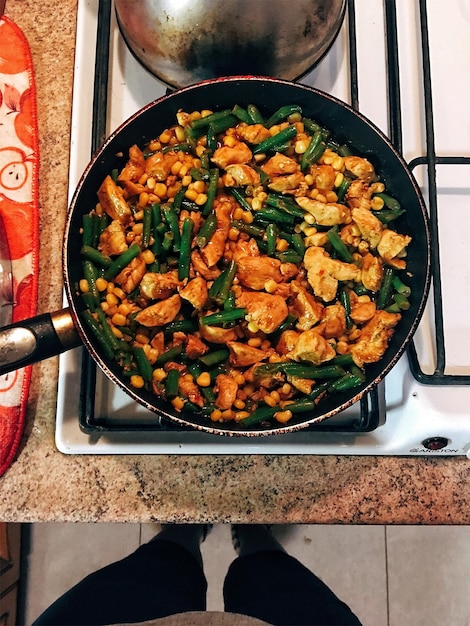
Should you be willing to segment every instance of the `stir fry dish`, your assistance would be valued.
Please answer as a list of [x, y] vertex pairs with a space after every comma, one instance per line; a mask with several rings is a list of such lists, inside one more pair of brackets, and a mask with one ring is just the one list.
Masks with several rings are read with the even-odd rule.
[[221, 111], [176, 112], [175, 122], [144, 146], [131, 145], [124, 168], [108, 174], [97, 191], [97, 203], [83, 219], [82, 277], [76, 289], [84, 301], [83, 317], [107, 360], [116, 361], [132, 388], [147, 390], [170, 403], [176, 411], [195, 411], [211, 422], [234, 421], [244, 428], [288, 423], [296, 413], [312, 412], [323, 398], [364, 385], [367, 365], [381, 360], [409, 302], [410, 290], [407, 284], [406, 253], [411, 237], [396, 230], [395, 221], [405, 210], [388, 192], [370, 161], [337, 142], [329, 130], [303, 115], [300, 105], [286, 105], [266, 117], [255, 104]]

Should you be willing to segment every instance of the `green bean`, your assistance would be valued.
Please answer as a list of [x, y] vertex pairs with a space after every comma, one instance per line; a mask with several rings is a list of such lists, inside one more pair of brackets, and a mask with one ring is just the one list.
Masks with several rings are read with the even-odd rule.
[[237, 263], [232, 260], [227, 268], [224, 272], [224, 278], [216, 295], [215, 299], [219, 304], [223, 304], [227, 298], [232, 286], [237, 270]]
[[353, 358], [351, 354], [349, 353], [345, 353], [347, 354], [338, 355], [328, 362], [331, 364], [335, 364], [343, 366], [348, 366], [354, 363]]
[[183, 202], [187, 188], [188, 187], [184, 186], [180, 188], [175, 196], [171, 205], [172, 209], [175, 214], [178, 214], [180, 210], [182, 202]]
[[140, 374], [146, 383], [152, 382], [153, 370], [151, 365], [142, 347], [137, 347], [133, 348], [133, 353], [137, 367]]
[[302, 109], [300, 105], [294, 104], [286, 105], [281, 107], [274, 113], [268, 119], [266, 123], [266, 127], [269, 128], [285, 120], [295, 113], [302, 113]]
[[224, 109], [224, 110], [216, 112], [192, 121], [191, 124], [191, 128], [194, 130], [203, 129], [215, 122], [221, 120], [228, 118], [226, 117], [234, 118], [230, 109]]
[[214, 155], [213, 154], [217, 148], [217, 139], [216, 135], [215, 130], [212, 125], [209, 125], [209, 126], [206, 132], [206, 142], [207, 150], [209, 151], [210, 155]]
[[190, 268], [190, 259], [191, 249], [192, 233], [194, 224], [191, 218], [185, 218], [183, 224], [182, 230], [180, 252], [178, 268], [178, 276], [179, 280], [183, 280], [189, 278]]
[[206, 245], [214, 233], [216, 229], [217, 225], [217, 217], [213, 211], [207, 218], [196, 236], [196, 242], [199, 247], [202, 248]]
[[385, 193], [377, 193], [372, 196], [374, 197], [378, 197], [382, 199], [386, 208], [391, 210], [394, 211], [398, 211], [402, 208], [400, 204], [396, 199]]
[[394, 275], [392, 281], [393, 286], [396, 291], [408, 298], [411, 294], [411, 288], [403, 283], [398, 275]]
[[103, 334], [114, 353], [118, 353], [120, 351], [127, 351], [128, 347], [127, 343], [117, 338], [112, 331], [111, 327], [105, 314], [100, 307], [95, 312], [102, 329]]
[[190, 319], [183, 319], [170, 322], [164, 326], [163, 330], [165, 334], [172, 334], [175, 332], [193, 332], [197, 330], [198, 326], [197, 321]]
[[267, 207], [267, 208], [256, 211], [254, 215], [255, 220], [263, 220], [269, 222], [273, 221], [277, 223], [284, 224], [289, 224], [293, 225], [295, 222], [295, 217], [281, 210], [276, 209], [272, 207]]
[[249, 104], [247, 107], [247, 113], [253, 125], [254, 124], [260, 124], [264, 125], [265, 123], [264, 119], [258, 108], [253, 104]]
[[183, 350], [183, 344], [179, 344], [167, 350], [157, 357], [155, 361], [155, 366], [159, 367], [165, 364], [178, 358], [182, 354]]
[[240, 190], [240, 189], [234, 187], [230, 189], [230, 191], [233, 196], [244, 210], [247, 211], [252, 211], [252, 209], [250, 205], [247, 201], [245, 195]]
[[89, 290], [90, 293], [95, 300], [99, 301], [99, 291], [96, 284], [96, 281], [99, 276], [99, 273], [95, 265], [89, 260], [85, 260], [83, 263], [83, 274], [87, 281]]
[[313, 135], [320, 130], [321, 131], [323, 130], [321, 126], [316, 122], [310, 118], [303, 117], [302, 120], [305, 130], [311, 135]]
[[267, 405], [265, 406], [261, 406], [254, 410], [250, 415], [243, 419], [239, 422], [242, 426], [246, 427], [250, 427], [264, 421], [270, 420], [276, 413], [282, 410], [280, 406], [271, 407]]
[[318, 129], [311, 138], [307, 148], [302, 156], [301, 163], [301, 170], [305, 171], [309, 165], [313, 163], [315, 159], [314, 158], [317, 153], [318, 147], [322, 140], [322, 133], [321, 129]]
[[88, 245], [83, 245], [80, 251], [81, 255], [93, 263], [102, 267], [109, 267], [110, 264], [111, 266], [112, 260], [110, 257], [103, 255], [100, 251], [93, 247]]
[[133, 243], [128, 249], [115, 259], [112, 263], [106, 270], [104, 274], [104, 278], [109, 281], [113, 279], [135, 258], [139, 255], [140, 251], [140, 247], [137, 243]]
[[300, 264], [304, 257], [293, 250], [288, 250], [281, 252], [277, 252], [275, 256], [283, 263], [287, 263]]
[[278, 228], [275, 222], [267, 225], [266, 231], [267, 247], [267, 254], [271, 256], [275, 253], [277, 240]]
[[141, 242], [142, 248], [145, 249], [149, 246], [152, 228], [152, 209], [149, 205], [143, 208], [143, 228]]
[[180, 372], [176, 369], [170, 369], [167, 374], [167, 377], [165, 381], [165, 397], [170, 400], [175, 398], [178, 394], [179, 389], [178, 382], [179, 384]]
[[251, 125], [252, 121], [246, 109], [237, 104], [232, 108], [232, 114], [236, 116], [239, 120], [247, 124]]
[[308, 379], [325, 378], [337, 378], [345, 374], [344, 369], [338, 365], [327, 365], [314, 367], [303, 364], [290, 361], [285, 362], [271, 363], [254, 367], [254, 376], [258, 378], [263, 378], [267, 376], [271, 376], [279, 372], [289, 375]]
[[297, 128], [294, 126], [289, 126], [275, 135], [266, 139], [255, 146], [252, 150], [254, 155], [263, 153], [271, 151], [282, 151], [281, 149], [285, 142], [287, 142], [297, 135]]
[[284, 211], [289, 214], [299, 219], [303, 220], [304, 216], [304, 211], [297, 205], [288, 198], [284, 198], [270, 192], [265, 202], [270, 206], [279, 210]]
[[405, 209], [401, 208], [397, 209], [383, 209], [375, 211], [372, 211], [372, 214], [378, 218], [383, 224], [388, 224], [396, 219], [405, 213]]
[[223, 304], [224, 310], [234, 309], [236, 305], [236, 299], [234, 291], [230, 290], [232, 291], [229, 291], [225, 300]]
[[94, 241], [94, 227], [95, 215], [87, 214], [83, 216], [82, 225], [82, 241], [84, 246], [94, 246], [95, 242]]
[[278, 339], [284, 331], [290, 329], [294, 326], [298, 319], [296, 315], [290, 312], [286, 318], [270, 336], [270, 338], [272, 343]]
[[219, 172], [217, 168], [214, 168], [209, 171], [209, 183], [207, 189], [207, 200], [203, 207], [202, 212], [203, 216], [208, 216], [212, 209], [217, 190], [219, 176]]
[[333, 382], [329, 385], [327, 389], [329, 393], [346, 391], [357, 386], [361, 385], [364, 381], [362, 377], [348, 372], [341, 378]]
[[168, 231], [166, 232], [165, 232], [163, 237], [161, 249], [161, 253], [165, 256], [171, 251], [173, 247], [174, 237], [173, 233], [169, 231]]
[[338, 154], [343, 157], [352, 156], [353, 154], [350, 148], [346, 144], [342, 144], [339, 148], [338, 150]]
[[305, 245], [303, 237], [300, 233], [295, 233], [293, 234], [282, 231], [279, 233], [279, 237], [286, 240], [294, 249], [297, 254], [303, 257], [305, 253]]
[[405, 295], [398, 293], [394, 293], [392, 297], [394, 301], [398, 306], [401, 310], [408, 310], [410, 307], [410, 303]]
[[253, 237], [261, 240], [265, 234], [265, 230], [263, 227], [252, 224], [246, 224], [241, 220], [232, 220], [232, 226], [245, 233]]
[[334, 225], [327, 233], [327, 237], [332, 246], [341, 260], [348, 263], [353, 263], [353, 257], [346, 245], [342, 240], [338, 232], [338, 228]]
[[221, 349], [219, 350], [213, 351], [199, 357], [199, 361], [208, 367], [211, 367], [224, 362], [228, 359], [229, 355], [229, 351], [225, 349]]
[[223, 132], [228, 129], [234, 127], [238, 122], [238, 120], [233, 114], [226, 115], [228, 116], [213, 121], [210, 125], [214, 134], [217, 135]]
[[106, 359], [110, 361], [114, 359], [114, 352], [108, 342], [100, 326], [89, 310], [86, 310], [81, 313], [82, 318], [90, 329], [102, 348]]
[[392, 289], [392, 284], [394, 273], [394, 269], [388, 266], [384, 270], [381, 287], [380, 287], [376, 303], [377, 309], [384, 309], [387, 305], [389, 301], [391, 295]]
[[163, 206], [163, 213], [167, 223], [173, 236], [173, 249], [175, 252], [179, 252], [181, 243], [181, 236], [179, 228], [178, 217], [176, 212], [172, 204], [168, 204]]
[[214, 299], [216, 298], [218, 294], [223, 282], [225, 279], [225, 273], [224, 271], [219, 274], [219, 275], [214, 281], [208, 291], [209, 298]]
[[236, 308], [229, 310], [216, 313], [200, 317], [200, 321], [202, 325], [219, 325], [223, 324], [227, 322], [233, 321], [244, 318], [247, 314], [247, 310], [244, 308]]
[[338, 202], [343, 202], [347, 191], [348, 190], [351, 183], [351, 180], [344, 176], [342, 181], [337, 189], [336, 194], [337, 194]]
[[192, 152], [192, 146], [187, 143], [180, 143], [178, 144], [173, 145], [169, 146], [165, 146], [162, 150], [162, 153], [165, 154], [169, 152], [185, 152], [189, 153]]

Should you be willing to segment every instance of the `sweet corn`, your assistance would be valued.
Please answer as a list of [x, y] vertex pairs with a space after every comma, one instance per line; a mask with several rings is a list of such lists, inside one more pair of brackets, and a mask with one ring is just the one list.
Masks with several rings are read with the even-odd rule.
[[110, 306], [114, 306], [118, 304], [120, 302], [114, 293], [108, 293], [105, 298], [108, 305]]
[[125, 326], [127, 321], [126, 317], [120, 313], [115, 313], [112, 318], [111, 320], [114, 325], [119, 326]]
[[242, 409], [245, 408], [245, 402], [242, 400], [238, 398], [234, 401], [234, 402], [233, 406], [238, 409]]
[[81, 292], [84, 293], [88, 293], [89, 291], [89, 285], [87, 280], [85, 279], [81, 279], [79, 282], [79, 287]]
[[337, 188], [341, 185], [344, 179], [344, 175], [342, 172], [338, 172], [336, 175], [334, 183], [334, 187]]
[[133, 387], [139, 389], [143, 388], [145, 383], [144, 384], [144, 379], [139, 375], [132, 375], [130, 378], [130, 382]]
[[174, 408], [179, 411], [183, 409], [185, 402], [181, 397], [177, 396], [171, 402]]
[[267, 293], [274, 294], [278, 287], [277, 282], [273, 279], [270, 279], [264, 283], [264, 288]]
[[169, 130], [165, 130], [164, 132], [160, 134], [159, 138], [160, 142], [164, 144], [168, 144], [172, 136], [171, 132]]
[[165, 380], [167, 376], [167, 374], [163, 368], [156, 368], [153, 372], [153, 377], [157, 382], [161, 382]]
[[289, 410], [285, 410], [283, 411], [279, 411], [274, 414], [274, 418], [280, 423], [286, 423], [291, 419], [293, 415], [291, 411]]
[[249, 211], [243, 211], [242, 220], [245, 224], [250, 224], [254, 221], [254, 217], [252, 213]]
[[238, 422], [248, 417], [249, 417], [250, 413], [246, 411], [239, 411], [235, 413], [235, 421]]
[[221, 421], [222, 417], [222, 412], [218, 409], [216, 409], [211, 412], [210, 417], [211, 421], [217, 422], [215, 421]]
[[289, 248], [289, 244], [286, 239], [279, 238], [276, 243], [276, 249], [278, 252], [282, 252], [287, 250]]
[[264, 400], [265, 404], [266, 404], [271, 407], [275, 407], [278, 403], [270, 396], [272, 395], [266, 395], [263, 400]]
[[185, 140], [185, 134], [184, 129], [182, 126], [178, 126], [174, 128], [175, 134], [175, 135], [178, 141], [180, 142], [184, 142]]
[[156, 195], [163, 199], [163, 198], [167, 197], [167, 186], [163, 183], [160, 182], [155, 184], [153, 191]]
[[202, 387], [206, 387], [210, 386], [211, 382], [211, 378], [209, 373], [207, 372], [202, 372], [198, 377], [196, 380], [197, 384]]
[[203, 206], [207, 201], [207, 194], [203, 193], [199, 193], [196, 198], [195, 200], [195, 204], [198, 206]]
[[142, 253], [142, 257], [145, 262], [147, 265], [151, 265], [155, 260], [155, 254], [149, 249], [145, 249]]

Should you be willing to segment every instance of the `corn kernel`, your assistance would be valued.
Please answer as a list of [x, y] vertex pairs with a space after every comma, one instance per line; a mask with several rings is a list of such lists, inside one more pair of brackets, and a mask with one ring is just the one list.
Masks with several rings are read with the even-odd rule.
[[258, 326], [254, 321], [250, 321], [247, 326], [249, 332], [256, 333], [259, 331], [259, 327]]
[[127, 317], [132, 311], [132, 309], [129, 303], [127, 302], [123, 302], [125, 303], [121, 303], [118, 308], [118, 312]]
[[286, 410], [282, 411], [279, 411], [274, 414], [274, 417], [277, 422], [282, 423], [286, 423], [291, 419], [293, 414], [290, 410]]
[[371, 209], [376, 211], [382, 209], [384, 205], [384, 203], [383, 199], [378, 196], [376, 196], [371, 199]]
[[160, 142], [164, 144], [168, 144], [172, 136], [171, 132], [169, 130], [165, 130], [164, 132], [160, 134], [159, 138]]
[[265, 291], [271, 294], [275, 293], [275, 290], [276, 292], [278, 286], [275, 280], [273, 279], [269, 279], [269, 280], [265, 282], [264, 287]]
[[221, 421], [222, 416], [222, 412], [218, 409], [216, 409], [211, 412], [210, 417], [211, 421]]
[[142, 345], [149, 344], [149, 337], [145, 334], [142, 332], [140, 332], [135, 335], [135, 341]]
[[184, 128], [181, 126], [176, 126], [174, 130], [175, 130], [175, 135], [178, 141], [181, 142], [185, 141], [185, 135]]
[[132, 375], [130, 378], [130, 382], [133, 387], [139, 389], [143, 388], [144, 386], [144, 380], [142, 376], [138, 375]]
[[223, 142], [225, 146], [231, 147], [235, 146], [236, 142], [236, 138], [232, 135], [226, 135]]
[[236, 383], [240, 386], [244, 385], [245, 381], [245, 377], [244, 376], [241, 372], [238, 372], [234, 374], [233, 377]]
[[100, 291], [101, 292], [106, 291], [108, 283], [103, 277], [98, 277], [96, 280], [96, 286], [99, 292]]
[[198, 377], [196, 380], [197, 384], [202, 387], [206, 387], [210, 386], [211, 382], [211, 378], [209, 373], [207, 372], [202, 372]]
[[281, 389], [281, 393], [284, 395], [288, 395], [291, 392], [292, 388], [290, 384], [289, 383], [285, 383], [282, 387]]
[[271, 347], [271, 342], [267, 339], [266, 339], [262, 342], [261, 347], [261, 349], [265, 351], [269, 350]]
[[234, 401], [233, 406], [238, 409], [242, 409], [245, 408], [245, 402], [242, 400], [238, 398]]
[[275, 390], [274, 390], [270, 392], [270, 395], [274, 402], [277, 404], [279, 403], [281, 398], [280, 397], [279, 393]]
[[114, 306], [118, 304], [120, 302], [114, 293], [110, 294], [109, 292], [106, 296], [106, 301], [109, 306]]
[[287, 250], [289, 248], [289, 244], [286, 239], [279, 238], [276, 243], [276, 249], [278, 252], [282, 252]]
[[111, 320], [114, 325], [119, 326], [125, 326], [127, 321], [127, 318], [123, 315], [122, 314], [117, 312], [113, 315], [112, 320]]
[[242, 208], [240, 207], [236, 207], [233, 212], [233, 219], [236, 220], [242, 220], [242, 219], [244, 212]]
[[85, 279], [81, 279], [79, 282], [80, 291], [83, 293], [88, 293], [89, 291], [89, 285], [87, 280]]
[[208, 198], [206, 193], [199, 193], [196, 198], [195, 200], [195, 204], [198, 206], [202, 206], [206, 203]]
[[155, 260], [155, 254], [149, 249], [145, 249], [142, 253], [142, 257], [145, 262], [147, 265], [151, 265]]
[[155, 195], [159, 196], [159, 198], [163, 198], [162, 199], [167, 197], [167, 187], [164, 183], [158, 182], [160, 183], [156, 183], [154, 188], [153, 191]]
[[149, 146], [148, 147], [150, 152], [155, 152], [160, 150], [161, 149], [161, 145], [159, 141], [157, 140], [152, 140], [149, 144]]
[[294, 147], [296, 154], [304, 154], [310, 142], [309, 140], [305, 139], [297, 141], [296, 140]]
[[342, 157], [341, 156], [338, 156], [333, 160], [332, 165], [333, 169], [336, 171], [340, 171], [343, 169], [344, 165], [344, 161]]
[[181, 161], [175, 161], [172, 165], [170, 169], [171, 174], [175, 176], [178, 175], [183, 165]]
[[333, 191], [327, 191], [325, 196], [328, 203], [333, 203], [337, 202], [338, 198], [337, 194]]
[[235, 416], [235, 412], [230, 409], [225, 409], [227, 410], [222, 411], [221, 417], [224, 421], [228, 421], [233, 420]]
[[335, 177], [334, 186], [336, 188], [340, 187], [340, 186], [343, 182], [344, 178], [344, 174], [342, 172], [338, 172]]
[[305, 181], [308, 186], [312, 186], [314, 182], [314, 179], [312, 175], [310, 174], [306, 174], [305, 177]]
[[184, 401], [181, 397], [177, 396], [171, 402], [173, 406], [176, 410], [182, 410], [184, 406], [185, 402]]
[[238, 239], [240, 232], [236, 227], [232, 227], [229, 229], [228, 238], [231, 241], [235, 241]]
[[266, 395], [263, 400], [264, 400], [265, 404], [266, 404], [271, 407], [275, 407], [277, 404], [277, 403], [270, 395]]
[[248, 417], [249, 417], [250, 413], [246, 411], [239, 411], [235, 413], [235, 421], [239, 422], [240, 421]]
[[316, 200], [319, 202], [325, 203], [327, 202], [326, 197], [324, 194], [318, 193], [316, 196]]
[[245, 224], [251, 224], [254, 220], [253, 214], [249, 211], [243, 211], [242, 220]]
[[109, 281], [107, 287], [106, 291], [109, 293], [113, 293], [115, 287], [114, 283], [110, 282]]
[[153, 377], [157, 382], [161, 382], [166, 379], [167, 375], [167, 374], [163, 368], [156, 368], [153, 372]]

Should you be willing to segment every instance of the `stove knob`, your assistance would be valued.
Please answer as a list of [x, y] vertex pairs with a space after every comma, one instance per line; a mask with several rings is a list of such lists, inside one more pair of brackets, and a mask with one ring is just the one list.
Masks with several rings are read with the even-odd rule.
[[422, 441], [422, 445], [429, 450], [439, 450], [444, 448], [448, 445], [449, 441], [446, 437], [431, 437]]

